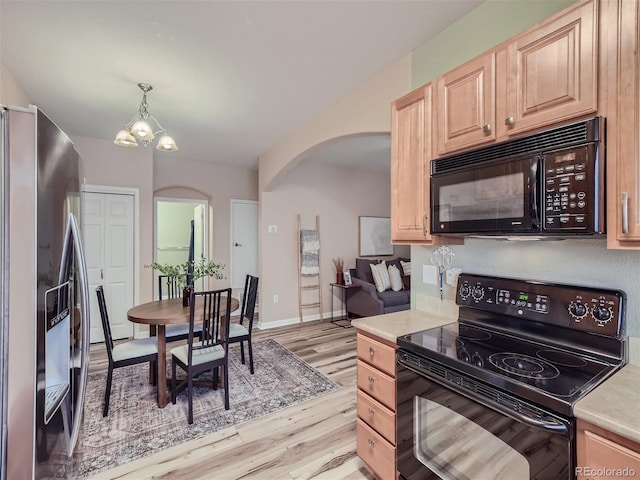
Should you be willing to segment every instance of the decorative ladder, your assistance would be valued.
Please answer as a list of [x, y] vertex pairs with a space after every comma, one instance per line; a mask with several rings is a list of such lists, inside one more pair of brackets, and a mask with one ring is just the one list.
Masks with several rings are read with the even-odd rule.
[[[297, 214], [297, 236], [299, 249], [298, 250], [298, 283], [299, 311], [300, 325], [303, 321], [303, 309], [314, 308], [319, 309], [321, 321], [323, 318], [322, 287], [322, 282], [320, 272], [320, 249], [318, 249], [318, 270], [317, 274], [302, 274], [303, 258], [303, 249], [301, 221], [301, 215]], [[317, 293], [317, 300], [314, 296], [313, 301], [303, 303], [303, 292], [312, 293]], [[320, 231], [319, 216], [316, 214], [316, 227], [318, 242], [320, 241]], [[310, 295], [305, 295], [306, 301]]]

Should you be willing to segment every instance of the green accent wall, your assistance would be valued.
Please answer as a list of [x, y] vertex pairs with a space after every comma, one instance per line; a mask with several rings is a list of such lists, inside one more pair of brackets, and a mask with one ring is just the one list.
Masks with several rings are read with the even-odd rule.
[[412, 52], [412, 87], [416, 88], [471, 59], [556, 13], [574, 2], [573, 0], [488, 0], [429, 41]]

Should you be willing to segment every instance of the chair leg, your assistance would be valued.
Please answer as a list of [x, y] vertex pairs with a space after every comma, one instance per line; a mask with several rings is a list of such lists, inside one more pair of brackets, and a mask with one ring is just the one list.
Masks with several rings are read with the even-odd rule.
[[244, 343], [244, 340], [240, 342], [241, 356], [241, 362], [244, 366], [245, 362], [244, 344]]
[[218, 375], [219, 367], [215, 367], [213, 370], [213, 390], [217, 390], [218, 384]]
[[254, 365], [253, 354], [252, 343], [251, 338], [249, 338], [248, 343], [249, 357], [250, 369], [250, 373], [253, 374], [254, 374]]
[[193, 423], [193, 411], [192, 396], [193, 382], [191, 374], [188, 373], [188, 423], [191, 424]]
[[172, 367], [171, 388], [171, 396], [172, 404], [176, 405], [176, 396], [177, 398], [176, 389], [176, 363], [174, 359], [172, 359]]
[[109, 405], [112, 380], [113, 369], [111, 365], [110, 365], [108, 369], [107, 380], [104, 403], [103, 412], [103, 417], [106, 417], [108, 414]]
[[228, 363], [223, 367], [224, 369], [224, 387], [225, 393], [224, 391], [225, 399], [225, 410], [229, 410], [229, 380]]

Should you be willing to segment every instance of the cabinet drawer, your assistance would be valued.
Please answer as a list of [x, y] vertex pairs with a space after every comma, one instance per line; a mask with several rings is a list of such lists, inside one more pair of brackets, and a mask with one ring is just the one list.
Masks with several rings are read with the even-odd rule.
[[366, 393], [390, 409], [395, 411], [396, 405], [395, 379], [374, 368], [360, 360], [357, 361], [357, 382], [358, 388]]
[[357, 393], [357, 411], [358, 417], [364, 421], [393, 445], [396, 444], [395, 440], [396, 436], [395, 425], [395, 413], [371, 397], [359, 390]]
[[357, 423], [357, 454], [369, 467], [380, 480], [394, 480], [396, 477], [396, 472], [395, 457], [396, 449], [364, 422], [358, 418]]
[[[585, 465], [579, 465], [579, 467], [590, 469], [585, 471], [578, 472], [587, 474], [578, 477], [580, 478], [590, 478], [589, 473], [595, 471], [612, 471], [627, 469], [630, 471], [640, 472], [640, 453], [639, 453], [617, 443], [602, 437], [590, 431], [586, 430], [584, 433]], [[615, 478], [607, 476], [606, 478]]]
[[395, 378], [396, 366], [395, 348], [384, 344], [362, 334], [358, 333], [357, 340], [357, 358], [372, 365]]

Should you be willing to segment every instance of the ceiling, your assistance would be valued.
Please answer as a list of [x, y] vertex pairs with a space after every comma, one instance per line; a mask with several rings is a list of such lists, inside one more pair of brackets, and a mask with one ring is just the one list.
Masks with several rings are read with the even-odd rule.
[[[0, 0], [0, 59], [32, 100], [68, 134], [112, 141], [116, 133], [136, 112], [142, 96], [136, 84], [143, 81], [155, 87], [148, 95], [149, 110], [172, 135], [181, 149], [175, 153], [154, 152], [156, 155], [256, 168], [259, 156], [379, 72], [425, 42], [482, 2], [478, 0], [240, 1], [112, 1]], [[341, 157], [352, 166], [367, 155], [367, 164], [389, 169], [389, 136], [368, 143], [359, 138], [337, 142], [313, 154], [318, 162], [338, 163]]]

